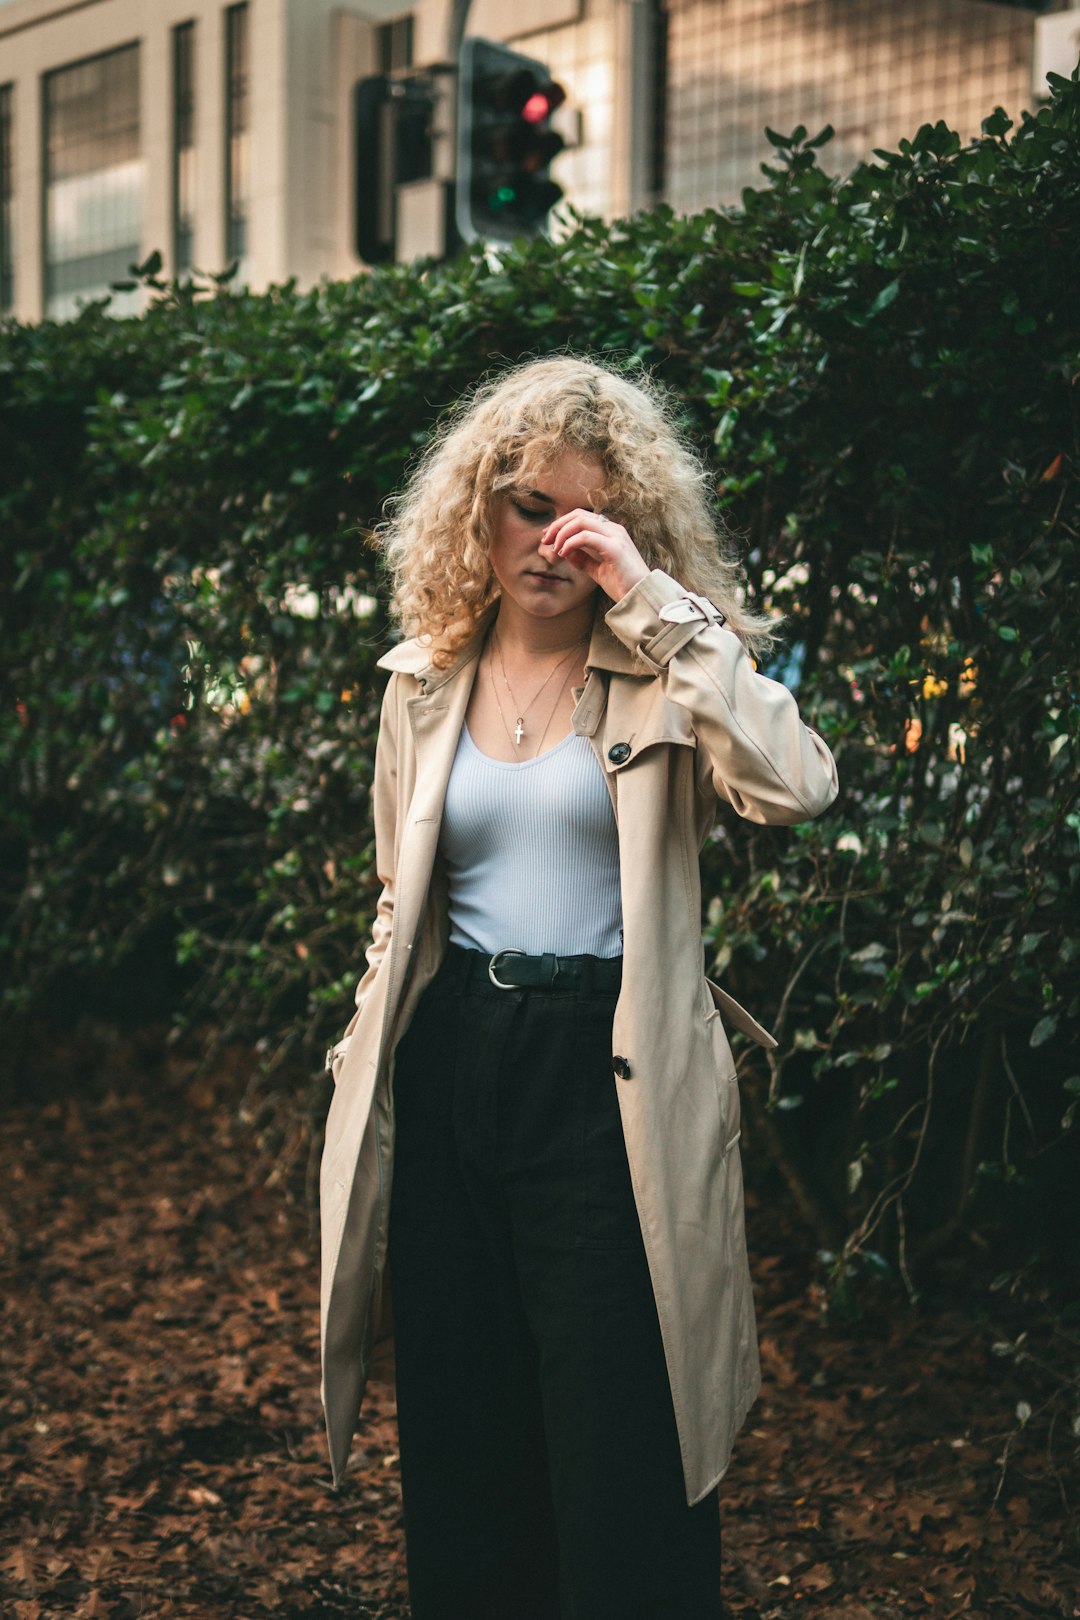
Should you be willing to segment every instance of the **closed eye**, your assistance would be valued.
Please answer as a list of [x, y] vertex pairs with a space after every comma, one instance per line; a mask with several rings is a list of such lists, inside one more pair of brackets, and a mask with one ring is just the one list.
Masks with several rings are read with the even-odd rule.
[[546, 522], [550, 521], [549, 512], [547, 508], [530, 508], [516, 500], [512, 500], [511, 504], [525, 518]]

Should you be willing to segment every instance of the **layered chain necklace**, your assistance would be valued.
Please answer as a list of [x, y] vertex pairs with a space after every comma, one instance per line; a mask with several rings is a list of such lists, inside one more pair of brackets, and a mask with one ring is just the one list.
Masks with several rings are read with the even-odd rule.
[[[489, 660], [489, 670], [495, 702], [507, 736], [519, 748], [525, 737], [525, 718], [556, 673], [568, 663], [576, 651], [586, 644], [591, 637], [587, 634], [573, 643], [563, 658], [551, 669], [539, 688], [523, 709], [512, 691], [506, 672], [497, 631], [492, 630], [492, 640], [502, 676], [503, 682], [510, 697], [512, 708], [516, 715], [516, 721], [512, 734], [500, 702], [492, 664]], [[542, 745], [569, 673], [568, 671], [561, 684], [538, 744], [537, 753]]]

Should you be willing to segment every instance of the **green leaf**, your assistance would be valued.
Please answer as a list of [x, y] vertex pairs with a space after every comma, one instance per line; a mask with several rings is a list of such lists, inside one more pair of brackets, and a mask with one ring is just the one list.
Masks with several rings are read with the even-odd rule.
[[1052, 1038], [1058, 1028], [1058, 1018], [1054, 1015], [1048, 1014], [1040, 1018], [1032, 1030], [1029, 1043], [1032, 1048], [1038, 1048]]
[[1013, 120], [1009, 118], [1001, 107], [997, 107], [991, 115], [983, 119], [981, 125], [982, 133], [987, 136], [996, 138], [1003, 137], [1013, 126]]
[[900, 289], [900, 281], [896, 279], [885, 285], [879, 292], [873, 301], [867, 313], [869, 317], [874, 317], [892, 304], [898, 296]]

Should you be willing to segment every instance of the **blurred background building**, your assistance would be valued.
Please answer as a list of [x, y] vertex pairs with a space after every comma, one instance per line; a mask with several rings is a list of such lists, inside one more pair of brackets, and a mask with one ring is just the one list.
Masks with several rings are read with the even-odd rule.
[[[358, 199], [380, 182], [377, 165], [358, 137], [352, 87], [377, 72], [399, 81], [438, 66], [453, 97], [453, 0], [337, 0], [0, 0], [0, 311], [26, 320], [67, 316], [158, 248], [166, 277], [238, 263], [238, 281], [259, 288], [294, 277], [303, 286], [363, 269], [356, 245]], [[665, 200], [681, 212], [738, 201], [744, 187], [758, 184], [770, 150], [763, 129], [835, 128], [821, 160], [836, 172], [940, 118], [969, 138], [998, 104], [1014, 117], [1043, 99], [1047, 70], [1070, 74], [1080, 52], [1080, 7], [1067, 0], [900, 0], [473, 0], [466, 32], [515, 45], [542, 60], [569, 95], [561, 128], [569, 143], [553, 169], [569, 203], [609, 218]], [[416, 201], [398, 238], [398, 258], [435, 244], [435, 226], [416, 228]], [[435, 139], [445, 142], [439, 173], [452, 173], [452, 106]], [[114, 296], [116, 311], [139, 308], [139, 291]]]

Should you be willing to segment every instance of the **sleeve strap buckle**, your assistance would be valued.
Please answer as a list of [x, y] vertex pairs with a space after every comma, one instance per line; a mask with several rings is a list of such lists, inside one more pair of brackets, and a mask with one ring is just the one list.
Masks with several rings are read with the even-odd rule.
[[662, 606], [659, 610], [659, 618], [667, 623], [686, 624], [698, 619], [720, 626], [725, 625], [726, 617], [707, 597], [687, 591], [682, 596]]

